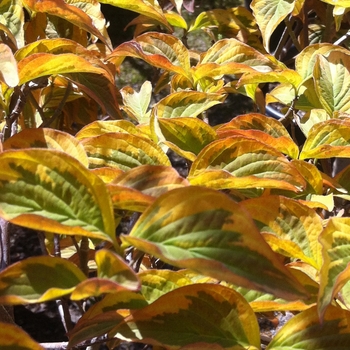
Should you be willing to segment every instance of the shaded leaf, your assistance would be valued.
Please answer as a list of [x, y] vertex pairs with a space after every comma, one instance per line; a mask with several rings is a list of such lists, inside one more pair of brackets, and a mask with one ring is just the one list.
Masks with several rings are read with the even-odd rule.
[[45, 128], [41, 128], [37, 129], [25, 129], [6, 140], [3, 145], [4, 150], [32, 148], [43, 148], [60, 150], [68, 154], [74, 158], [80, 161], [83, 165], [88, 166], [88, 159], [83, 147], [76, 138], [67, 133], [57, 130]]
[[249, 199], [240, 203], [245, 208], [246, 208], [260, 230], [269, 234], [263, 236], [274, 250], [281, 254], [307, 262], [316, 268], [320, 268], [321, 262], [321, 247], [318, 241], [318, 238], [323, 229], [321, 219], [312, 208], [311, 209], [295, 200], [280, 196], [265, 196], [257, 198]]
[[243, 209], [223, 193], [202, 187], [188, 187], [173, 190], [160, 196], [141, 216], [133, 228], [129, 236], [122, 235], [123, 245], [132, 245], [139, 249], [157, 257], [170, 264], [183, 268], [189, 268], [202, 274], [245, 286], [249, 288], [270, 292], [290, 299], [303, 297], [303, 290], [289, 274], [270, 249], [251, 220]]
[[259, 328], [253, 311], [243, 297], [231, 289], [223, 286], [210, 284], [196, 284], [178, 288], [162, 296], [151, 304], [141, 309], [132, 311], [130, 316], [126, 318], [124, 323], [118, 325], [108, 333], [112, 335], [119, 334], [126, 340], [141, 341], [154, 345], [161, 345], [173, 349], [179, 349], [183, 346], [189, 349], [191, 344], [204, 343], [218, 345], [225, 349], [242, 349], [252, 346], [256, 349], [260, 347]]
[[1, 348], [8, 350], [45, 350], [40, 344], [36, 342], [23, 330], [18, 326], [6, 323], [0, 322], [0, 330]]
[[88, 155], [90, 164], [90, 168], [95, 168], [107, 166], [123, 170], [127, 170], [142, 165], [171, 165], [169, 159], [159, 146], [149, 139], [129, 134], [121, 133], [107, 133], [96, 137], [86, 138], [81, 141]]
[[0, 43], [0, 54], [1, 58], [0, 63], [0, 81], [2, 81], [6, 83], [9, 87], [14, 87], [18, 85], [19, 83], [19, 78], [17, 68], [17, 63], [9, 46], [6, 45], [2, 43]]
[[40, 256], [38, 257], [31, 257], [12, 265], [0, 272], [0, 299], [1, 303], [15, 305], [26, 303], [36, 303], [56, 299], [71, 293], [80, 282], [84, 281], [86, 277], [80, 269], [76, 265], [71, 263], [64, 259], [46, 256]]
[[320, 321], [317, 312], [317, 307], [315, 306], [296, 315], [283, 326], [269, 344], [266, 350], [279, 350], [291, 348], [295, 348], [313, 350], [340, 350], [347, 349], [350, 345], [350, 315], [349, 311], [331, 305], [325, 314], [322, 324]]
[[321, 159], [335, 157], [350, 157], [350, 121], [346, 119], [332, 119], [319, 123], [315, 124], [310, 130], [307, 138], [305, 142], [299, 158], [302, 160], [308, 158], [317, 158]]
[[63, 152], [51, 149], [25, 149], [6, 151], [0, 154], [1, 167], [0, 172], [0, 213], [1, 217], [16, 224], [39, 230], [70, 235], [81, 235], [115, 242], [114, 221], [112, 206], [107, 190], [102, 180], [93, 174], [74, 158]]
[[327, 311], [326, 311], [333, 299], [340, 290], [350, 278], [349, 267], [350, 257], [349, 253], [350, 231], [350, 218], [331, 218], [319, 238], [322, 248], [323, 264], [320, 273], [320, 287], [318, 305], [318, 313], [322, 319]]

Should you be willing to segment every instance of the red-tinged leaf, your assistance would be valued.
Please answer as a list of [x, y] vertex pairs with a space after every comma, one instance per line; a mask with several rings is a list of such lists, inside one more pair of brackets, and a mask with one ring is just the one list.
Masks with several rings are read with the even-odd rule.
[[225, 99], [225, 95], [213, 93], [209, 93], [193, 91], [181, 91], [172, 93], [159, 101], [153, 108], [153, 114], [159, 118], [163, 118], [196, 117], [206, 110], [215, 105], [222, 103]]
[[139, 36], [132, 41], [126, 42], [118, 46], [107, 58], [109, 60], [113, 62], [117, 65], [121, 64], [125, 57], [128, 56], [139, 58], [155, 67], [163, 69], [167, 71], [174, 72], [184, 76], [191, 81], [190, 66], [190, 58], [189, 51], [179, 39], [174, 36], [166, 34], [154, 32], [150, 32]]
[[102, 180], [74, 158], [63, 152], [51, 149], [26, 149], [4, 151], [0, 156], [1, 167], [0, 172], [0, 213], [1, 217], [16, 224], [39, 230], [70, 235], [81, 235], [115, 242], [115, 233], [113, 207], [106, 188]]
[[290, 156], [292, 158], [297, 158], [299, 154], [299, 148], [290, 137], [282, 136], [278, 138], [274, 138], [274, 137], [262, 131], [258, 130], [248, 130], [230, 129], [227, 128], [219, 130], [218, 128], [217, 133], [220, 139], [239, 135], [254, 139], [264, 143], [271, 146], [277, 150], [285, 154]]
[[18, 62], [18, 67], [20, 83], [21, 85], [31, 80], [44, 76], [71, 73], [82, 73], [82, 72], [101, 75], [114, 84], [114, 81], [105, 69], [95, 66], [82, 57], [71, 53], [67, 53], [56, 55], [48, 53], [36, 53], [24, 58]]
[[265, 49], [269, 52], [269, 45], [272, 34], [280, 23], [293, 11], [295, 4], [295, 0], [291, 1], [277, 0], [253, 0], [251, 7], [253, 11], [254, 16], [262, 34], [263, 41]]
[[346, 119], [331, 119], [324, 122], [319, 123], [313, 126], [310, 130], [307, 138], [305, 142], [299, 158], [302, 160], [308, 158], [319, 158], [321, 159], [335, 157], [350, 157], [350, 121]]
[[144, 136], [144, 134], [139, 131], [134, 124], [126, 120], [98, 121], [91, 123], [82, 128], [76, 135], [76, 139], [80, 140], [86, 138], [97, 136], [107, 133], [113, 133], [117, 132], [122, 133], [127, 133], [135, 135]]
[[217, 345], [225, 349], [238, 350], [250, 347], [260, 348], [259, 328], [253, 311], [243, 297], [231, 289], [223, 286], [211, 284], [195, 284], [178, 288], [162, 296], [150, 305], [138, 310], [132, 311], [131, 315], [109, 332], [109, 336], [117, 334], [127, 340], [140, 341], [157, 346], [163, 346], [175, 350], [184, 347], [191, 350], [193, 344], [203, 343]]
[[[218, 138], [213, 128], [201, 120], [196, 118], [191, 118], [183, 117], [181, 118], [173, 118], [169, 119], [165, 118], [158, 118], [157, 120], [162, 137], [167, 141], [167, 145], [175, 151], [179, 149], [186, 152], [190, 152], [195, 156], [207, 145]], [[172, 145], [176, 146], [173, 149]]]
[[323, 228], [321, 219], [312, 208], [311, 209], [295, 200], [280, 196], [276, 196], [270, 195], [251, 199], [241, 202], [241, 205], [248, 210], [261, 232], [265, 232], [271, 234], [264, 237], [274, 250], [281, 254], [307, 262], [316, 268], [320, 268], [321, 262], [321, 246], [317, 240]]
[[113, 184], [108, 184], [107, 187], [109, 191], [112, 201], [114, 209], [119, 209], [139, 212], [143, 212], [146, 208], [154, 202], [155, 198], [149, 195], [143, 193], [135, 189], [117, 185]]
[[0, 322], [0, 332], [1, 346], [3, 349], [10, 350], [45, 350], [42, 346], [31, 338], [27, 333], [18, 326], [12, 324]]
[[117, 293], [125, 290], [138, 291], [140, 288], [140, 282], [137, 276], [131, 268], [120, 257], [111, 251], [104, 249], [96, 251], [95, 258], [97, 266], [97, 277], [88, 279], [80, 283], [71, 294], [71, 300], [80, 300], [92, 297], [96, 297], [104, 294], [113, 293]]
[[[211, 143], [202, 150], [193, 163], [189, 173], [189, 181], [199, 183], [195, 178], [202, 175], [205, 172], [214, 170], [213, 176], [218, 180], [222, 177], [228, 179], [232, 177], [238, 178], [236, 184], [240, 183], [245, 187], [237, 187], [235, 188], [274, 187], [283, 186], [283, 188], [288, 188], [293, 191], [299, 190], [305, 186], [305, 181], [295, 167], [287, 160], [285, 156], [274, 148], [266, 144], [256, 140], [242, 136], [234, 136], [227, 138], [218, 140]], [[219, 169], [227, 174], [216, 172]], [[265, 180], [268, 185], [263, 185]], [[234, 185], [227, 188], [234, 188]]]
[[314, 306], [296, 315], [283, 326], [269, 344], [267, 350], [301, 349], [316, 350], [343, 350], [350, 347], [350, 312], [339, 307], [331, 306], [326, 312], [324, 316], [323, 322], [320, 322], [317, 312], [317, 307]]
[[52, 16], [56, 16], [64, 19], [78, 27], [92, 34], [98, 38], [104, 43], [108, 46], [108, 42], [106, 39], [95, 26], [91, 18], [81, 9], [75, 6], [70, 5], [63, 0], [43, 0], [39, 1], [33, 0], [23, 0], [24, 5], [32, 11], [34, 12], [45, 13]]
[[164, 261], [181, 268], [189, 268], [205, 275], [224, 280], [254, 289], [270, 292], [288, 299], [302, 298], [304, 294], [303, 289], [292, 277], [270, 249], [247, 214], [242, 208], [223, 193], [202, 187], [185, 187], [168, 192], [159, 197], [141, 216], [128, 236], [122, 235], [123, 245], [132, 245], [139, 249], [157, 257]]
[[26, 303], [37, 303], [46, 301], [56, 299], [69, 294], [74, 290], [77, 285], [87, 278], [78, 267], [64, 259], [44, 256], [38, 257], [31, 257], [25, 260], [15, 263], [4, 270], [0, 272], [0, 303], [15, 305]]
[[350, 234], [350, 218], [331, 218], [319, 238], [322, 248], [323, 263], [320, 274], [320, 287], [318, 305], [318, 313], [322, 319], [327, 309], [340, 290], [350, 278], [349, 262], [350, 262], [349, 250]]
[[152, 18], [156, 20], [161, 24], [162, 24], [171, 32], [173, 31], [171, 27], [167, 21], [161, 8], [158, 3], [152, 0], [102, 0], [101, 3], [105, 3], [114, 6], [126, 9], [127, 10], [139, 13], [140, 14]]
[[91, 168], [95, 168], [107, 166], [120, 169], [124, 171], [142, 165], [163, 165], [170, 166], [171, 164], [168, 158], [158, 145], [146, 138], [124, 133], [107, 133], [97, 137], [86, 138], [81, 141], [88, 155]]
[[0, 63], [0, 82], [2, 81], [8, 85], [10, 87], [14, 87], [18, 85], [19, 83], [19, 79], [17, 67], [17, 63], [9, 46], [6, 45], [2, 43], [0, 43], [0, 54], [1, 58]]
[[88, 165], [88, 159], [83, 147], [76, 138], [67, 133], [52, 129], [41, 128], [37, 129], [26, 129], [6, 140], [3, 145], [4, 150], [32, 148], [43, 148], [60, 150], [68, 154], [79, 161], [87, 167]]
[[153, 197], [157, 197], [164, 193], [176, 188], [184, 187], [189, 185], [188, 181], [179, 175], [177, 171], [173, 168], [168, 166], [160, 166], [142, 165], [121, 174], [113, 180], [113, 184], [132, 188], [145, 194]]

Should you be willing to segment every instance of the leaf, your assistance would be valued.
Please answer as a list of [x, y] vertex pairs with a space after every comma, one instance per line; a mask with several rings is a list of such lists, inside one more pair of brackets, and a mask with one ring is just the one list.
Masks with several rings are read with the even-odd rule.
[[194, 157], [190, 160], [194, 160], [196, 155], [207, 145], [211, 142], [215, 140], [217, 136], [213, 128], [206, 123], [199, 119], [195, 118], [181, 117], [183, 118], [173, 118], [169, 119], [165, 118], [159, 118], [157, 119], [160, 131], [165, 139], [168, 146], [175, 151], [182, 152], [180, 151], [191, 152]]
[[272, 34], [280, 23], [293, 11], [295, 5], [295, 1], [275, 0], [253, 0], [251, 7], [253, 11], [254, 16], [262, 34], [263, 43], [266, 50], [269, 52], [270, 46], [269, 48], [270, 40]]
[[325, 315], [322, 324], [320, 321], [317, 312], [317, 307], [315, 306], [296, 315], [283, 326], [269, 344], [266, 350], [279, 350], [295, 348], [313, 350], [342, 350], [350, 347], [350, 315], [349, 311], [340, 309], [340, 307], [330, 306]]
[[162, 10], [157, 1], [151, 0], [102, 0], [101, 3], [103, 3], [118, 7], [144, 15], [154, 19], [165, 26], [172, 33], [172, 29], [166, 19]]
[[116, 254], [106, 249], [100, 249], [95, 254], [95, 259], [97, 266], [97, 278], [90, 278], [80, 283], [72, 293], [71, 300], [80, 300], [92, 297], [96, 297], [108, 293], [117, 293], [125, 290], [138, 291], [140, 288], [140, 281], [132, 269]]
[[14, 87], [18, 85], [19, 84], [19, 80], [17, 68], [17, 63], [9, 46], [6, 45], [2, 43], [0, 43], [0, 54], [1, 58], [0, 63], [0, 82], [2, 81], [8, 85], [10, 87]]
[[180, 188], [189, 185], [188, 181], [179, 175], [175, 169], [169, 166], [141, 165], [117, 176], [113, 181], [113, 184], [126, 187], [132, 188], [152, 197], [157, 197], [164, 193], [176, 188]]
[[250, 288], [273, 293], [290, 299], [303, 297], [303, 290], [290, 275], [272, 252], [247, 214], [239, 205], [231, 200], [224, 194], [214, 190], [201, 187], [185, 187], [168, 192], [159, 197], [141, 216], [128, 236], [122, 235], [123, 245], [132, 245], [139, 249], [157, 257], [170, 264], [182, 268], [189, 268], [202, 274], [241, 285]]
[[332, 119], [319, 123], [315, 124], [310, 130], [299, 157], [301, 160], [309, 158], [317, 158], [321, 159], [335, 157], [350, 157], [350, 121], [346, 119]]
[[104, 43], [108, 46], [108, 42], [106, 39], [95, 26], [91, 18], [81, 9], [77, 7], [71, 5], [67, 3], [63, 0], [44, 0], [40, 1], [32, 0], [23, 0], [24, 5], [32, 11], [34, 12], [45, 13], [52, 16], [56, 16], [64, 19], [78, 27], [92, 34], [98, 38]]
[[285, 197], [284, 196], [265, 196], [251, 199], [241, 202], [241, 205], [246, 208], [261, 232], [270, 234], [263, 236], [274, 250], [281, 254], [304, 261], [308, 263], [316, 268], [320, 268], [321, 262], [321, 247], [318, 241], [318, 238], [323, 229], [321, 220], [314, 210], [309, 208], [295, 200]]
[[152, 345], [159, 345], [174, 349], [179, 349], [183, 347], [190, 349], [197, 343], [203, 343], [209, 345], [219, 345], [221, 349], [229, 349], [236, 350], [251, 347], [255, 349], [260, 348], [259, 328], [253, 311], [243, 297], [231, 289], [223, 286], [210, 284], [196, 284], [178, 288], [162, 296], [151, 304], [141, 309], [132, 311], [130, 316], [122, 323], [110, 331], [109, 335], [119, 334], [122, 339], [145, 342]]
[[222, 103], [226, 96], [220, 94], [208, 93], [193, 91], [182, 91], [178, 92], [172, 93], [167, 96], [159, 101], [153, 108], [153, 114], [159, 118], [169, 118], [190, 117], [194, 118], [198, 116], [203, 112], [213, 106]]
[[64, 259], [60, 258], [45, 256], [31, 257], [11, 265], [0, 273], [0, 302], [3, 304], [17, 305], [25, 303], [37, 303], [55, 299], [70, 294], [80, 282], [84, 281], [86, 277], [80, 269], [75, 264], [71, 263]]
[[350, 98], [347, 93], [350, 88], [350, 56], [342, 52], [330, 52], [327, 58], [321, 55], [317, 55], [314, 71], [314, 79], [316, 92], [324, 109], [331, 115], [334, 111], [349, 112], [350, 110]]
[[45, 128], [41, 128], [39, 129], [25, 129], [5, 141], [3, 145], [5, 150], [17, 149], [32, 148], [43, 148], [60, 150], [68, 154], [79, 161], [85, 166], [88, 167], [88, 159], [84, 149], [77, 139], [67, 133], [57, 130]]
[[13, 223], [34, 229], [69, 235], [80, 235], [115, 242], [114, 221], [112, 206], [107, 190], [102, 180], [97, 176], [91, 173], [88, 169], [75, 159], [63, 152], [51, 149], [25, 149], [6, 151], [0, 154], [1, 167], [0, 172], [0, 214], [2, 218]]
[[113, 120], [103, 121], [97, 120], [85, 126], [76, 134], [75, 138], [79, 140], [86, 138], [97, 136], [107, 133], [113, 133], [115, 132], [132, 134], [136, 136], [144, 136], [134, 124], [129, 121], [125, 120]]
[[3, 349], [10, 350], [19, 350], [17, 349], [26, 350], [45, 350], [40, 344], [36, 342], [23, 330], [19, 326], [7, 323], [0, 322], [0, 333], [1, 345]]
[[297, 170], [280, 152], [268, 145], [257, 140], [241, 136], [233, 136], [212, 142], [201, 151], [193, 163], [189, 173], [189, 180], [192, 184], [203, 185], [207, 186], [206, 181], [211, 181], [210, 186], [215, 186], [215, 182], [223, 180], [222, 184], [214, 188], [254, 188], [259, 187], [278, 188], [278, 187], [294, 191], [298, 191], [305, 185], [305, 181]]
[[169, 159], [159, 146], [149, 139], [129, 134], [121, 133], [107, 133], [96, 137], [86, 138], [81, 141], [88, 155], [90, 164], [90, 168], [95, 168], [107, 166], [123, 170], [127, 170], [142, 165], [164, 165], [169, 166], [171, 165]]
[[145, 81], [141, 87], [140, 92], [136, 92], [133, 88], [129, 87], [125, 87], [120, 90], [123, 100], [123, 105], [122, 109], [127, 113], [129, 117], [141, 123], [147, 123], [149, 120], [149, 115], [148, 110], [151, 99], [152, 91], [152, 87], [151, 82]]
[[320, 287], [318, 305], [318, 312], [322, 320], [326, 311], [333, 299], [340, 290], [350, 278], [349, 269], [349, 263], [350, 261], [348, 249], [350, 240], [350, 218], [331, 218], [319, 238], [322, 248], [323, 264], [320, 273]]
[[190, 58], [189, 51], [179, 39], [172, 35], [154, 32], [150, 32], [139, 36], [132, 41], [126, 42], [118, 46], [107, 58], [118, 66], [120, 65], [126, 56], [136, 57], [141, 59], [153, 66], [168, 71], [177, 73], [184, 76], [191, 81], [190, 66]]
[[325, 121], [330, 119], [330, 117], [327, 112], [323, 109], [312, 109], [311, 111], [307, 113], [301, 118], [300, 123], [300, 127], [305, 136], [308, 137], [309, 133], [311, 129], [314, 125]]

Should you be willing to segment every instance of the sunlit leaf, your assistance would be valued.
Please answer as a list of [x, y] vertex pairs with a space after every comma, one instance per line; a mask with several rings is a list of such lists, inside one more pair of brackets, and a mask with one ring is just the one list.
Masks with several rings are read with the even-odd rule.
[[60, 150], [67, 153], [74, 158], [80, 161], [83, 165], [88, 166], [88, 159], [84, 149], [77, 139], [67, 133], [57, 130], [45, 128], [41, 128], [37, 129], [25, 129], [19, 133], [16, 134], [4, 142], [3, 146], [5, 150], [17, 149], [32, 148], [44, 148]]
[[108, 56], [108, 60], [110, 60], [118, 65], [123, 61], [126, 56], [136, 57], [141, 59], [155, 67], [180, 74], [191, 80], [190, 67], [190, 58], [189, 51], [179, 39], [174, 36], [166, 34], [154, 32], [150, 32], [139, 36], [132, 41], [126, 42], [120, 45]]
[[324, 109], [331, 115], [333, 111], [350, 112], [350, 98], [347, 93], [350, 88], [350, 55], [345, 53], [335, 51], [330, 53], [327, 57], [320, 55], [317, 56], [314, 70], [314, 77], [316, 92]]
[[1, 81], [5, 82], [8, 86], [13, 87], [14, 87], [19, 84], [19, 80], [17, 68], [17, 63], [9, 46], [6, 45], [2, 43], [0, 43], [0, 54], [1, 58], [0, 63], [0, 81]]
[[23, 330], [18, 326], [12, 324], [0, 322], [0, 330], [1, 348], [8, 350], [19, 350], [17, 349], [26, 350], [45, 350], [40, 344], [36, 342]]
[[181, 28], [187, 30], [188, 28], [187, 23], [184, 18], [180, 15], [172, 11], [168, 11], [165, 13], [165, 17], [170, 25]]
[[191, 117], [196, 117], [206, 110], [215, 105], [222, 103], [226, 96], [219, 94], [213, 94], [201, 92], [193, 91], [181, 91], [170, 94], [164, 98], [159, 101], [153, 108], [155, 115], [159, 118], [168, 118]]
[[280, 196], [264, 196], [257, 198], [249, 199], [241, 203], [249, 212], [261, 232], [265, 232], [271, 234], [264, 237], [274, 250], [284, 255], [310, 263], [314, 267], [319, 268], [321, 264], [321, 247], [318, 241], [318, 238], [323, 228], [321, 219], [314, 210], [309, 208], [295, 200]]
[[322, 247], [323, 263], [320, 275], [320, 288], [318, 306], [319, 314], [322, 318], [333, 299], [340, 290], [350, 278], [349, 262], [350, 262], [349, 248], [350, 236], [350, 218], [331, 218], [319, 238]]
[[176, 188], [187, 186], [189, 185], [188, 181], [179, 175], [177, 171], [173, 168], [168, 166], [163, 166], [141, 165], [126, 172], [118, 176], [113, 180], [113, 184], [132, 188], [150, 196], [157, 197], [166, 192]]
[[0, 156], [1, 167], [0, 172], [0, 214], [5, 220], [34, 229], [57, 233], [72, 235], [81, 235], [115, 242], [114, 221], [112, 206], [107, 190], [102, 180], [92, 173], [83, 165], [74, 158], [63, 152], [51, 149], [26, 149], [4, 151]]
[[294, 9], [295, 1], [275, 0], [253, 0], [251, 7], [253, 11], [254, 16], [262, 34], [263, 41], [265, 49], [269, 52], [270, 39], [278, 24], [282, 22]]
[[299, 349], [318, 350], [342, 350], [350, 347], [350, 315], [349, 311], [333, 306], [328, 309], [325, 314], [322, 322], [320, 322], [317, 312], [317, 307], [315, 306], [296, 315], [283, 326], [269, 344], [267, 350]]
[[299, 298], [303, 295], [302, 289], [289, 274], [270, 249], [246, 213], [241, 207], [224, 194], [213, 190], [201, 187], [187, 187], [173, 190], [160, 196], [141, 216], [128, 236], [122, 236], [125, 245], [132, 245], [173, 265], [183, 268], [189, 268], [205, 275], [239, 284], [250, 288], [270, 292], [288, 299]]
[[117, 255], [111, 251], [102, 248], [95, 253], [95, 259], [97, 266], [97, 278], [90, 278], [80, 283], [72, 293], [71, 298], [73, 300], [80, 300], [95, 296], [98, 296], [109, 293], [117, 293], [121, 291], [128, 290], [136, 291], [140, 289], [140, 281], [132, 269]]
[[80, 269], [76, 265], [71, 263], [64, 259], [44, 256], [38, 257], [31, 257], [25, 260], [15, 263], [4, 270], [0, 272], [0, 302], [3, 304], [9, 304], [14, 305], [26, 303], [37, 303], [59, 298], [66, 295], [70, 294], [80, 282], [84, 281], [86, 277]]
[[[284, 189], [288, 189], [294, 191], [304, 186], [305, 181], [295, 167], [278, 151], [274, 148], [262, 142], [243, 136], [233, 136], [212, 142], [201, 151], [193, 163], [189, 173], [189, 181], [193, 184], [200, 184], [198, 178], [203, 175], [213, 177], [211, 181], [214, 181], [226, 178], [227, 182], [233, 181], [231, 186], [225, 188], [241, 188], [274, 187], [283, 186]], [[205, 186], [204, 178], [201, 178], [201, 184]], [[208, 172], [213, 172], [211, 176]], [[205, 175], [206, 171], [209, 174]]]
[[241, 295], [229, 288], [223, 286], [211, 284], [195, 284], [178, 288], [162, 296], [151, 304], [141, 309], [132, 311], [130, 316], [126, 318], [124, 323], [119, 324], [109, 332], [110, 336], [119, 333], [125, 340], [142, 341], [155, 345], [161, 345], [172, 349], [191, 348], [190, 344], [205, 343], [219, 345], [224, 349], [236, 350], [251, 347], [255, 349], [260, 348], [259, 328], [253, 311]]
[[305, 136], [308, 137], [309, 133], [311, 129], [314, 125], [325, 121], [330, 119], [330, 117], [328, 113], [323, 109], [317, 109], [315, 108], [310, 111], [303, 116], [300, 121], [300, 127]]
[[346, 119], [332, 119], [319, 123], [315, 124], [310, 130], [307, 138], [302, 150], [299, 158], [302, 160], [308, 158], [321, 158], [319, 159], [335, 157], [350, 157], [350, 121]]
[[171, 165], [169, 159], [159, 146], [152, 141], [146, 138], [124, 133], [106, 133], [96, 137], [86, 138], [81, 141], [88, 155], [91, 168], [95, 168], [109, 166], [123, 170], [127, 170], [142, 165], [164, 165], [169, 166]]

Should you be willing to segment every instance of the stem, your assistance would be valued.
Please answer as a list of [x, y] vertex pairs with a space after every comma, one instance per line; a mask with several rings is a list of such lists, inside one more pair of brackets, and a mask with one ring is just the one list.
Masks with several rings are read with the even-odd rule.
[[89, 257], [89, 239], [86, 237], [82, 236], [79, 252], [80, 268], [84, 273], [87, 277], [89, 274], [89, 269], [88, 265]]

